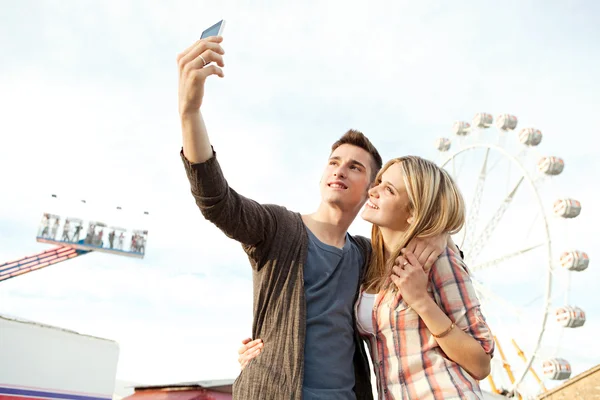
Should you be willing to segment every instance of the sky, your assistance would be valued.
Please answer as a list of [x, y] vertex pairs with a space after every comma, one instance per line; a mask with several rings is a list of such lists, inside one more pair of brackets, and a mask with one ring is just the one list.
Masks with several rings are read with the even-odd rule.
[[[581, 200], [582, 215], [554, 232], [591, 256], [590, 268], [572, 277], [570, 300], [588, 313], [587, 325], [564, 336], [559, 353], [570, 360], [576, 374], [600, 362], [600, 348], [593, 334], [600, 329], [600, 306], [596, 287], [600, 274], [595, 262], [599, 216], [597, 206], [600, 163], [598, 156], [600, 121], [596, 116], [600, 100], [599, 3], [590, 1], [505, 1], [500, 8], [495, 2], [392, 1], [368, 2], [340, 1], [222, 1], [5, 1], [0, 16], [0, 170], [0, 263], [49, 249], [34, 238], [42, 213], [55, 206], [49, 195], [56, 192], [64, 210], [79, 199], [87, 199], [87, 215], [100, 215], [119, 205], [133, 215], [150, 210], [147, 256], [142, 260], [95, 253], [0, 283], [0, 312], [113, 339], [121, 344], [118, 379], [146, 383], [237, 377], [237, 347], [250, 333], [252, 317], [251, 271], [242, 249], [202, 218], [194, 203], [180, 158], [181, 136], [177, 110], [177, 54], [194, 42], [205, 28], [225, 17], [225, 78], [208, 80], [203, 109], [211, 140], [230, 185], [249, 198], [303, 212], [315, 211], [319, 201], [318, 182], [332, 143], [350, 127], [364, 131], [387, 159], [411, 153], [436, 160], [435, 138], [452, 136], [453, 121], [470, 121], [476, 112], [515, 114], [521, 126], [534, 125], [545, 134], [539, 152], [564, 158], [566, 171], [551, 182], [556, 194]], [[369, 235], [369, 225], [357, 219], [350, 233]], [[506, 238], [520, 226], [518, 217], [504, 221]], [[507, 279], [500, 270], [496, 279]]]

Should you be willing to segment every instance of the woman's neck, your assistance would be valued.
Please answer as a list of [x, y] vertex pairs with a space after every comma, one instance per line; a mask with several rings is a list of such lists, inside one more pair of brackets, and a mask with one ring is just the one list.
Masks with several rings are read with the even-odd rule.
[[405, 237], [406, 231], [391, 230], [384, 228], [380, 228], [384, 245], [384, 262], [386, 263], [403, 244]]

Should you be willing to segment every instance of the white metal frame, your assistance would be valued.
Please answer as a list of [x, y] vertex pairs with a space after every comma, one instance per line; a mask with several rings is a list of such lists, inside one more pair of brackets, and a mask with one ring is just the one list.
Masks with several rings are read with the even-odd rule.
[[[483, 143], [478, 143], [465, 146], [448, 157], [440, 166], [445, 167], [450, 163], [454, 163], [457, 157], [468, 151], [485, 150], [486, 154], [475, 192], [483, 190], [483, 184], [485, 180], [488, 157], [490, 150], [496, 151], [516, 165], [522, 173], [522, 178], [504, 201], [492, 220], [488, 224], [484, 230], [487, 235], [481, 239], [466, 244], [468, 245], [477, 244], [475, 251], [467, 248], [466, 261], [473, 259], [486, 244], [501, 217], [496, 215], [503, 209], [507, 209], [513, 196], [521, 183], [526, 182], [535, 195], [543, 219], [544, 231], [546, 236], [545, 241], [546, 242], [500, 258], [493, 262], [474, 266], [473, 270], [481, 270], [485, 266], [491, 266], [539, 247], [546, 245], [548, 260], [548, 271], [546, 285], [544, 308], [544, 314], [542, 320], [542, 325], [532, 351], [528, 352], [529, 358], [522, 371], [516, 378], [510, 391], [515, 391], [527, 374], [536, 356], [546, 329], [552, 301], [552, 282], [554, 267], [552, 255], [552, 243], [547, 215], [539, 191], [535, 184], [537, 177], [531, 177], [527, 170], [518, 159], [503, 148], [499, 146]], [[465, 228], [465, 237], [474, 238], [475, 232], [468, 232], [471, 227], [468, 223]], [[473, 202], [481, 201], [481, 193], [474, 193]], [[479, 204], [470, 205], [478, 214]], [[479, 215], [474, 215], [467, 220], [477, 219]]]

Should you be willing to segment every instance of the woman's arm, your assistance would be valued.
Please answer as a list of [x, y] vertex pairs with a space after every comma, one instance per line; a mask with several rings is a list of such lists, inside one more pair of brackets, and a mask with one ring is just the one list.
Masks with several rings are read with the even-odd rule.
[[261, 339], [252, 340], [251, 338], [247, 338], [242, 341], [242, 346], [238, 350], [238, 361], [240, 365], [240, 369], [244, 369], [251, 360], [259, 355], [262, 351], [264, 345]]
[[436, 303], [430, 296], [428, 298], [416, 303], [412, 307], [415, 311], [425, 323], [448, 358], [457, 363], [471, 375], [476, 379], [481, 380], [487, 377], [490, 372], [490, 364], [491, 356], [487, 354], [479, 342], [473, 337], [466, 333], [452, 321]]
[[479, 303], [467, 271], [459, 258], [451, 251], [447, 251], [446, 256], [442, 256], [435, 265], [431, 273], [431, 278], [438, 303], [427, 293], [428, 277], [413, 253], [405, 253], [405, 260], [394, 271], [392, 278], [399, 288], [403, 298], [421, 318], [449, 359], [457, 363], [476, 379], [481, 380], [489, 375], [491, 356], [494, 348], [493, 337], [479, 309]]

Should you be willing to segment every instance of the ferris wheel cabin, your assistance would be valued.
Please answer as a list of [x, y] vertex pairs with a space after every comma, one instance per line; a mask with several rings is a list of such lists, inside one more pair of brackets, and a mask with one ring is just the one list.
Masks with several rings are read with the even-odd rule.
[[497, 128], [503, 131], [511, 130], [515, 129], [518, 123], [518, 121], [517, 117], [509, 114], [502, 114], [496, 117], [496, 124]]
[[550, 157], [542, 157], [538, 162], [537, 166], [539, 171], [547, 175], [554, 176], [558, 175], [563, 172], [565, 163], [561, 158], [552, 156]]
[[454, 124], [452, 129], [453, 133], [459, 136], [465, 136], [470, 132], [471, 128], [470, 124], [466, 122], [462, 121], [456, 121]]
[[533, 128], [524, 128], [518, 133], [519, 142], [524, 145], [532, 147], [538, 146], [542, 140], [542, 134], [540, 130]]
[[450, 139], [446, 138], [438, 138], [435, 144], [438, 151], [445, 152], [449, 150], [451, 146], [451, 142]]
[[571, 271], [582, 271], [586, 269], [589, 265], [589, 259], [588, 254], [582, 251], [575, 250], [573, 251], [564, 252], [560, 257], [560, 263], [562, 267]]
[[489, 128], [493, 123], [493, 117], [491, 114], [485, 113], [477, 113], [473, 119], [471, 124], [475, 127], [485, 129], [485, 128]]
[[543, 374], [550, 379], [555, 380], [565, 380], [569, 378], [571, 374], [571, 367], [569, 362], [564, 359], [560, 358], [553, 358], [543, 362]]
[[559, 307], [556, 311], [556, 321], [562, 325], [563, 327], [572, 328], [580, 327], [584, 325], [586, 320], [586, 316], [584, 311], [581, 308], [572, 306], [565, 306]]
[[554, 203], [553, 208], [554, 213], [558, 216], [564, 218], [573, 218], [577, 217], [580, 213], [581, 209], [581, 204], [579, 201], [572, 199], [559, 199]]

